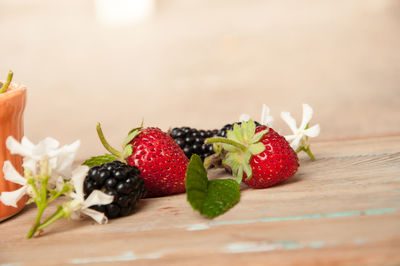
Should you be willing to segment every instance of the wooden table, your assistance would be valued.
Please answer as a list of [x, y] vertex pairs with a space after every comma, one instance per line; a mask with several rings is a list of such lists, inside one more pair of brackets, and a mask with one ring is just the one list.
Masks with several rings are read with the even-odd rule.
[[[138, 204], [136, 213], [128, 217], [112, 220], [108, 225], [97, 225], [92, 220], [76, 221], [61, 220], [50, 227], [40, 236], [28, 241], [24, 238], [35, 215], [35, 209], [29, 206], [19, 215], [0, 224], [0, 265], [85, 265], [89, 264], [104, 265], [110, 264], [165, 265], [310, 265], [318, 264], [329, 265], [400, 265], [400, 135], [393, 136], [335, 141], [313, 142], [312, 147], [317, 159], [314, 163], [301, 154], [301, 166], [297, 174], [286, 182], [270, 188], [259, 190], [243, 188], [240, 203], [225, 214], [213, 220], [206, 219], [194, 212], [186, 201], [184, 194], [160, 198], [144, 199]], [[211, 177], [222, 177], [226, 174], [218, 170], [210, 171]]]

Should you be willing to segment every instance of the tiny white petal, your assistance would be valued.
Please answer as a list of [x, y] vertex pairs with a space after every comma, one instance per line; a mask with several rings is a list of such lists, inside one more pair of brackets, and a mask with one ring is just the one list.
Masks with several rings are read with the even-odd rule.
[[72, 179], [71, 177], [74, 186], [77, 198], [81, 201], [85, 200], [84, 199], [83, 183], [87, 173], [89, 169], [89, 167], [81, 165], [82, 166], [77, 167], [72, 173]]
[[[9, 136], [6, 141], [6, 145], [11, 154], [18, 154], [22, 156], [32, 156], [32, 152], [31, 149], [28, 149], [23, 145], [17, 141], [14, 137], [10, 136]], [[25, 138], [26, 137], [23, 137], [23, 141]]]
[[102, 213], [92, 209], [83, 209], [81, 212], [88, 216], [89, 216], [94, 219], [97, 223], [102, 224], [106, 224], [108, 221], [107, 217]]
[[30, 150], [34, 149], [35, 145], [25, 136], [24, 135], [21, 141], [21, 145], [25, 148], [23, 149], [30, 149]]
[[296, 135], [287, 135], [289, 136], [284, 136], [287, 141], [289, 141], [293, 140], [298, 136]]
[[281, 112], [281, 117], [288, 125], [294, 134], [296, 134], [297, 130], [296, 123], [295, 119], [291, 116], [289, 112]]
[[25, 185], [27, 184], [27, 180], [19, 174], [13, 166], [10, 161], [5, 161], [3, 167], [4, 178], [7, 180], [20, 185]]
[[299, 147], [300, 142], [302, 138], [302, 135], [297, 135], [299, 136], [295, 136], [297, 137], [290, 143], [291, 147], [295, 150]]
[[304, 134], [309, 137], [316, 137], [318, 136], [320, 132], [320, 127], [318, 123], [317, 125], [315, 125], [309, 128], [304, 131]]
[[263, 104], [261, 116], [261, 124], [266, 126], [270, 126], [274, 120], [272, 116], [270, 114], [270, 108], [265, 104]]
[[83, 203], [82, 209], [85, 209], [91, 207], [89, 206], [98, 205], [104, 205], [109, 204], [113, 202], [114, 197], [106, 194], [103, 192], [99, 190], [94, 190]]
[[247, 114], [241, 114], [239, 118], [239, 121], [242, 122], [246, 122], [250, 120], [250, 116]]
[[3, 204], [7, 206], [11, 206], [17, 208], [17, 204], [18, 202], [26, 193], [27, 186], [24, 186], [14, 191], [8, 192], [2, 192], [0, 196], [0, 200]]
[[306, 104], [303, 104], [303, 115], [302, 122], [299, 128], [304, 130], [305, 129], [307, 125], [310, 121], [313, 115], [313, 110], [310, 105]]
[[[55, 153], [55, 158], [54, 162], [53, 173], [58, 176], [59, 175], [63, 176], [66, 179], [70, 177], [72, 171], [72, 167], [75, 160], [75, 156], [80, 145], [80, 141], [78, 140], [76, 141], [70, 145], [66, 145], [62, 147], [55, 152], [53, 152], [54, 155]], [[51, 156], [53, 154], [51, 153], [50, 153]]]
[[38, 161], [30, 158], [28, 157], [24, 157], [23, 160], [23, 165], [22, 165], [24, 169], [29, 169], [32, 173], [33, 177], [34, 176], [38, 173], [39, 168], [38, 163]]

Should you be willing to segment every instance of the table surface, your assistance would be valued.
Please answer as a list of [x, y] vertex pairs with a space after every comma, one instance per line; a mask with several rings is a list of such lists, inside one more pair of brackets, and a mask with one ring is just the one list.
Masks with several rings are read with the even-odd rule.
[[[295, 265], [323, 264], [328, 265], [399, 265], [400, 259], [400, 135], [375, 138], [363, 138], [348, 140], [316, 142], [311, 145], [318, 160], [313, 162], [303, 155], [300, 156], [300, 167], [295, 176], [283, 183], [267, 189], [258, 189], [243, 188], [240, 202], [225, 214], [212, 220], [204, 218], [192, 210], [185, 198], [185, 194], [140, 200], [136, 212], [132, 216], [111, 220], [107, 225], [99, 225], [88, 219], [81, 221], [63, 219], [45, 230], [41, 236], [28, 240], [24, 238], [35, 215], [35, 208], [28, 206], [22, 213], [0, 224], [0, 265], [37, 265], [84, 264], [136, 263], [140, 265], [258, 265], [272, 264]], [[209, 172], [212, 178], [225, 177], [225, 173], [220, 170], [214, 170]]]

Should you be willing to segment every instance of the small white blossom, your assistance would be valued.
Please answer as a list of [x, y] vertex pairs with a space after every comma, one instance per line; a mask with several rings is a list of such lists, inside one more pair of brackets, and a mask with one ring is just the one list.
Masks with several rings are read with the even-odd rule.
[[[269, 127], [271, 126], [274, 119], [273, 118], [270, 114], [270, 110], [268, 106], [265, 104], [263, 104], [261, 115], [261, 119], [260, 121], [261, 125], [264, 125]], [[239, 120], [241, 122], [248, 122], [251, 118], [249, 115], [244, 113], [240, 115]]]
[[114, 197], [106, 194], [99, 190], [95, 190], [88, 196], [86, 200], [84, 198], [84, 193], [83, 186], [84, 180], [89, 169], [87, 166], [80, 166], [73, 171], [72, 182], [75, 188], [75, 192], [71, 192], [69, 196], [73, 199], [66, 203], [63, 208], [66, 213], [71, 214], [71, 218], [78, 219], [85, 215], [92, 217], [95, 221], [101, 224], [107, 223], [108, 220], [104, 213], [99, 212], [89, 208], [94, 205], [104, 205], [112, 203]]
[[262, 110], [260, 123], [263, 125], [270, 127], [272, 124], [274, 120], [274, 119], [270, 114], [270, 108], [265, 104], [263, 104]]
[[5, 180], [21, 185], [22, 187], [14, 191], [8, 192], [2, 192], [0, 196], [0, 200], [4, 205], [9, 206], [13, 206], [13, 207], [17, 208], [17, 204], [18, 202], [24, 195], [28, 193], [28, 188], [29, 186], [26, 178], [22, 177], [16, 170], [13, 166], [10, 161], [5, 161], [3, 167], [3, 171]]
[[247, 114], [241, 114], [239, 118], [239, 121], [242, 122], [246, 122], [250, 120], [251, 119], [249, 115]]
[[23, 167], [30, 170], [34, 176], [39, 173], [40, 166], [39, 161], [48, 160], [49, 166], [48, 173], [51, 177], [49, 181], [50, 184], [55, 184], [55, 180], [61, 175], [64, 179], [69, 179], [72, 171], [72, 166], [75, 159], [75, 156], [80, 145], [79, 139], [70, 145], [66, 145], [60, 148], [59, 147], [59, 142], [52, 138], [48, 137], [41, 141], [36, 146], [27, 138], [23, 136], [21, 143], [20, 143], [11, 136], [6, 139], [6, 145], [11, 154], [18, 154], [23, 156]]
[[307, 127], [313, 115], [313, 109], [307, 104], [303, 104], [303, 116], [302, 121], [298, 129], [297, 127], [295, 119], [291, 116], [289, 112], [282, 112], [281, 117], [289, 126], [293, 133], [292, 135], [285, 136], [286, 140], [290, 142], [291, 147], [295, 150], [302, 147], [306, 149], [309, 147], [308, 141], [308, 137], [314, 137], [318, 136], [320, 132], [320, 128], [319, 124], [315, 125], [311, 127]]

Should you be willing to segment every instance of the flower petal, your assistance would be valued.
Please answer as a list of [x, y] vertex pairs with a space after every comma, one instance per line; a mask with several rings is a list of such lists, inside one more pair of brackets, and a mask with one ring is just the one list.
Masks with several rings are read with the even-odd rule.
[[27, 179], [20, 175], [13, 166], [10, 161], [5, 161], [3, 165], [3, 168], [4, 178], [7, 180], [20, 185], [26, 185], [27, 183]]
[[0, 196], [0, 202], [7, 206], [11, 206], [17, 208], [17, 204], [18, 202], [26, 193], [27, 186], [24, 186], [14, 191], [8, 192], [2, 192]]
[[55, 154], [54, 166], [52, 161], [53, 174], [57, 176], [60, 175], [67, 179], [68, 178], [70, 177], [72, 170], [72, 166], [75, 160], [75, 156], [80, 145], [80, 140], [76, 141], [70, 145], [66, 145], [62, 147], [56, 151], [50, 152], [49, 155]]
[[281, 112], [281, 117], [288, 125], [294, 134], [296, 134], [297, 130], [296, 123], [295, 119], [291, 116], [289, 112]]
[[290, 145], [295, 151], [299, 146], [300, 142], [303, 136], [301, 135], [297, 135], [295, 139], [290, 143]]
[[97, 205], [104, 205], [109, 204], [113, 202], [114, 196], [110, 196], [99, 190], [94, 190], [88, 197], [84, 202], [82, 208], [83, 209], [89, 208], [90, 206]]
[[289, 141], [293, 140], [298, 136], [296, 135], [287, 135], [289, 136], [284, 136], [287, 141]]
[[25, 169], [29, 169], [32, 173], [33, 176], [37, 175], [39, 169], [38, 162], [37, 160], [32, 159], [28, 157], [24, 157], [23, 160], [23, 168]]
[[250, 116], [247, 114], [241, 114], [239, 118], [239, 121], [242, 122], [246, 122], [250, 120]]
[[302, 122], [299, 128], [300, 129], [304, 130], [305, 129], [307, 125], [310, 121], [313, 115], [313, 110], [310, 105], [306, 104], [303, 104], [303, 115]]
[[[6, 141], [6, 145], [11, 154], [18, 154], [25, 157], [26, 156], [31, 157], [32, 155], [32, 149], [26, 147], [30, 145], [29, 144], [26, 146], [18, 142], [14, 137], [10, 136], [9, 136]], [[26, 137], [23, 137], [23, 140], [30, 142]]]
[[78, 166], [72, 173], [72, 180], [75, 190], [78, 201], [79, 200], [83, 202], [84, 201], [84, 197], [83, 184], [84, 180], [89, 169], [89, 167], [81, 165], [82, 166]]
[[53, 155], [51, 153], [58, 148], [59, 144], [60, 143], [56, 140], [50, 137], [46, 137], [46, 138], [38, 143], [33, 150], [33, 158], [39, 160], [43, 159], [44, 158], [53, 157]]
[[94, 219], [97, 223], [102, 224], [106, 224], [108, 222], [108, 218], [102, 213], [92, 209], [83, 209], [81, 212], [88, 216], [89, 216]]
[[317, 125], [315, 125], [311, 127], [304, 131], [304, 134], [308, 136], [309, 137], [316, 137], [318, 136], [320, 132], [320, 127], [318, 123]]
[[270, 126], [274, 120], [272, 116], [270, 114], [270, 108], [265, 104], [263, 104], [261, 116], [261, 124], [266, 126]]

